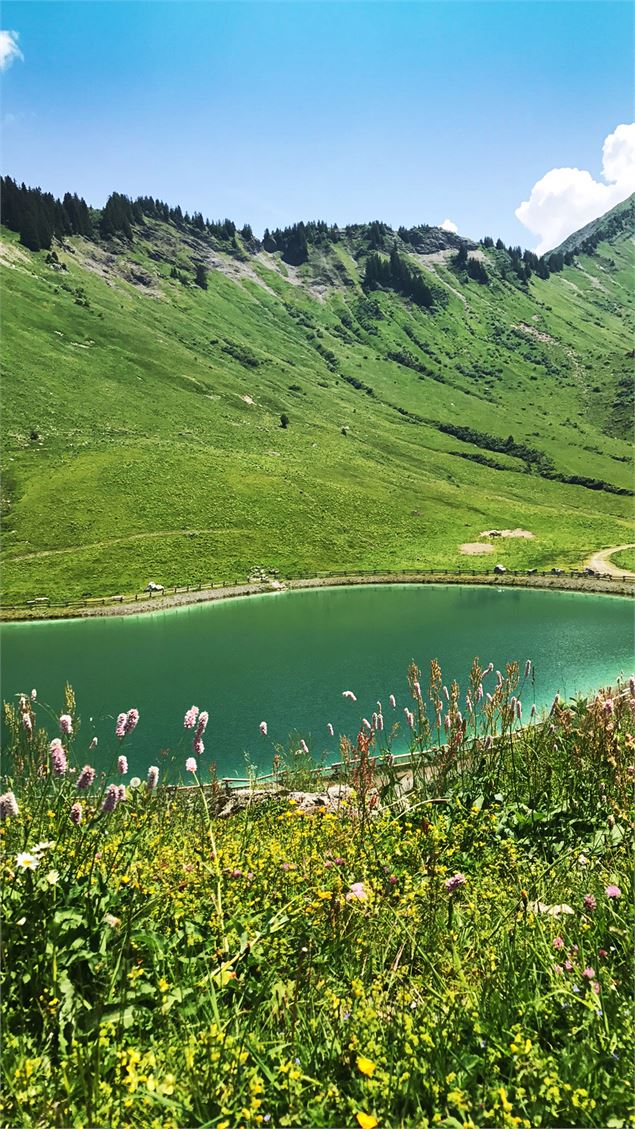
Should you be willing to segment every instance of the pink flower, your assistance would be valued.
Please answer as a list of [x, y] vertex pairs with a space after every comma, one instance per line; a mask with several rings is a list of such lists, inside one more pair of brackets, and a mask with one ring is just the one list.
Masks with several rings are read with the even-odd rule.
[[384, 721], [383, 714], [380, 712], [377, 716], [377, 727], [380, 732], [383, 732], [384, 728]]
[[584, 905], [586, 909], [590, 911], [594, 911], [597, 905], [596, 898], [591, 894], [586, 894], [583, 899]]
[[69, 815], [71, 820], [75, 825], [79, 825], [83, 819], [83, 811], [82, 804], [76, 801], [71, 807]]
[[68, 714], [62, 714], [59, 719], [60, 730], [62, 734], [71, 735], [73, 731], [72, 720], [71, 716]]
[[120, 755], [118, 758], [118, 770], [121, 776], [127, 774], [128, 770], [128, 761], [126, 755]]
[[125, 733], [131, 733], [137, 726], [139, 719], [139, 711], [134, 708], [128, 711], [125, 727]]
[[364, 883], [362, 882], [355, 882], [350, 885], [349, 891], [346, 895], [346, 901], [362, 900], [360, 901], [367, 900], [368, 896], [365, 890]]
[[553, 940], [553, 947], [558, 950], [562, 950], [564, 947], [564, 941], [562, 937], [558, 936]]
[[564, 963], [564, 968], [567, 972], [571, 972], [573, 969], [573, 964], [568, 958]]
[[445, 881], [444, 886], [446, 892], [453, 893], [465, 885], [467, 880], [462, 873], [457, 873]]
[[201, 738], [195, 736], [192, 747], [194, 752], [197, 756], [203, 755], [205, 748], [204, 744]]
[[609, 884], [605, 889], [605, 893], [607, 897], [612, 899], [621, 897], [621, 890], [618, 886], [613, 884]]
[[19, 811], [17, 801], [13, 791], [8, 791], [0, 796], [0, 820], [17, 817]]
[[477, 690], [477, 701], [479, 702], [483, 699], [484, 693], [482, 683], [479, 683]]
[[300, 744], [302, 751], [307, 755], [309, 755], [309, 749], [307, 744], [304, 739], [301, 739]]
[[613, 699], [607, 698], [604, 703], [604, 711], [607, 716], [611, 716], [614, 712], [614, 704]]
[[125, 784], [121, 784], [118, 786], [119, 798], [120, 802], [125, 802], [127, 798], [127, 793]]
[[114, 784], [110, 784], [107, 790], [101, 808], [102, 812], [108, 814], [114, 811], [120, 800], [119, 787]]
[[78, 790], [85, 790], [91, 787], [95, 779], [96, 771], [91, 765], [85, 765], [78, 776], [77, 785]]
[[196, 738], [201, 738], [206, 730], [209, 718], [209, 715], [207, 711], [203, 711], [199, 714], [198, 721], [196, 732]]
[[187, 758], [185, 767], [187, 772], [194, 774], [197, 772], [197, 760], [193, 757]]
[[587, 966], [582, 973], [583, 977], [592, 980], [595, 978], [595, 970], [591, 966]]
[[404, 712], [408, 726], [412, 729], [414, 726], [414, 715], [409, 709], [405, 708]]
[[413, 683], [413, 687], [414, 693], [417, 698], [421, 699], [422, 696], [421, 691], [421, 687], [419, 681], [415, 680]]
[[189, 729], [194, 728], [199, 712], [200, 712], [199, 707], [192, 705], [186, 712], [184, 718], [184, 728]]
[[334, 735], [334, 728], [331, 722], [327, 723], [327, 730], [330, 736], [333, 737]]
[[564, 970], [563, 969], [562, 965], [558, 964], [554, 964], [553, 969], [554, 967], [554, 972], [559, 975], [562, 975]]
[[56, 744], [52, 741], [50, 749], [50, 753], [53, 775], [58, 776], [62, 776], [66, 773], [68, 765], [66, 755], [61, 743]]
[[266, 737], [268, 733], [268, 729], [267, 722], [265, 721], [261, 721], [260, 726], [259, 724], [260, 733], [264, 736]]
[[357, 701], [357, 697], [356, 696], [352, 691], [348, 690], [342, 693], [342, 696], [355, 702]]
[[122, 740], [126, 733], [127, 713], [120, 713], [117, 718], [115, 729], [115, 736]]
[[590, 984], [592, 989], [596, 994], [600, 994], [600, 989], [601, 991], [600, 985], [598, 981], [594, 981]]
[[159, 768], [156, 766], [150, 766], [148, 770], [147, 777], [147, 785], [150, 790], [153, 790], [157, 787], [159, 778]]
[[516, 700], [516, 716], [519, 721], [523, 720], [522, 719], [522, 704], [520, 700]]
[[393, 709], [396, 708], [396, 700], [395, 695], [391, 693], [389, 697], [389, 701], [390, 705]]
[[33, 727], [31, 718], [29, 713], [23, 713], [22, 718], [23, 726], [26, 733], [31, 736]]

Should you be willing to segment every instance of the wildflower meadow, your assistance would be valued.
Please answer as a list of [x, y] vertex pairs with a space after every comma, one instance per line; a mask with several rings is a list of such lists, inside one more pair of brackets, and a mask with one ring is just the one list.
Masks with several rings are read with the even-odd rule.
[[[466, 687], [446, 686], [436, 662], [426, 677], [412, 666], [407, 701], [398, 702], [388, 688], [384, 703], [360, 712], [359, 734], [340, 737], [341, 765], [331, 772], [312, 770], [303, 750], [276, 751], [273, 777], [254, 781], [238, 802], [213, 772], [214, 702], [187, 707], [166, 738], [189, 786], [166, 779], [157, 751], [144, 745], [143, 718], [133, 707], [112, 716], [111, 771], [96, 770], [94, 740], [85, 739], [72, 689], [54, 709], [28, 690], [5, 707], [4, 784], [0, 799], [2, 884], [3, 1125], [14, 1127], [361, 1127], [620, 1127], [633, 1124], [631, 803], [633, 786], [635, 681], [581, 700], [556, 701], [542, 717], [530, 708], [531, 664], [499, 673], [475, 660]], [[412, 756], [396, 756], [406, 735]]]

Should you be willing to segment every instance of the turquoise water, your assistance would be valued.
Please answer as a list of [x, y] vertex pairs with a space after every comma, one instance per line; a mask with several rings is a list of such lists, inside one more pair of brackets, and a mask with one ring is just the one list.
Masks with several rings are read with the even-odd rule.
[[[633, 604], [629, 599], [574, 593], [453, 586], [392, 585], [309, 590], [210, 603], [140, 616], [4, 625], [0, 629], [3, 699], [36, 687], [42, 719], [46, 702], [60, 714], [66, 680], [73, 686], [83, 723], [76, 753], [83, 764], [92, 734], [99, 736], [99, 747], [90, 758], [99, 768], [111, 763], [114, 717], [134, 706], [141, 712], [139, 727], [126, 741], [131, 774], [144, 775], [149, 764], [172, 765], [171, 776], [180, 777], [190, 748], [183, 726], [183, 712], [194, 703], [210, 713], [203, 764], [215, 761], [220, 775], [245, 775], [247, 758], [268, 770], [277, 742], [286, 746], [292, 733], [295, 748], [303, 736], [316, 759], [338, 760], [338, 733], [355, 736], [362, 716], [370, 717], [379, 698], [389, 719], [388, 694], [396, 694], [400, 720], [408, 703], [407, 670], [412, 659], [423, 669], [422, 686], [427, 686], [430, 658], [439, 659], [447, 685], [455, 678], [465, 687], [473, 656], [504, 670], [505, 661], [533, 659], [536, 681], [524, 690], [525, 716], [532, 703], [547, 705], [558, 690], [564, 698], [606, 683], [633, 667]], [[358, 696], [356, 703], [341, 697], [348, 688]], [[267, 720], [268, 737], [259, 734], [260, 721]], [[335, 738], [328, 737], [327, 723], [334, 725]]]

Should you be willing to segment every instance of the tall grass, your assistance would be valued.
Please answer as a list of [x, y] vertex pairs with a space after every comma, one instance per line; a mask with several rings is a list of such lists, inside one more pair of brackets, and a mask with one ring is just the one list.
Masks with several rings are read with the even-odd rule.
[[[632, 1122], [631, 929], [631, 855], [628, 840], [633, 772], [634, 685], [584, 701], [555, 701], [548, 717], [522, 719], [523, 676], [514, 663], [498, 676], [474, 663], [465, 694], [455, 684], [445, 689], [440, 667], [433, 662], [427, 686], [413, 666], [409, 715], [396, 722], [386, 702], [353, 741], [343, 737], [340, 784], [307, 814], [291, 792], [298, 783], [322, 793], [328, 784], [302, 761], [276, 764], [279, 789], [267, 803], [250, 802], [232, 819], [218, 818], [225, 801], [218, 786], [200, 784], [201, 756], [191, 789], [129, 781], [123, 759], [131, 714], [120, 716], [110, 771], [78, 790], [82, 767], [91, 760], [70, 688], [60, 716], [26, 694], [5, 709], [7, 790], [2, 798], [4, 1126], [351, 1126], [622, 1126]], [[411, 729], [412, 776], [390, 752], [399, 724]]]

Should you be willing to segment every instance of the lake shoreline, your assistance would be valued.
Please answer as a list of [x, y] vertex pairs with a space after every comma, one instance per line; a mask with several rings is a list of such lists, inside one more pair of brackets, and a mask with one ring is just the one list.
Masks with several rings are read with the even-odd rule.
[[0, 622], [49, 622], [62, 619], [78, 619], [145, 614], [170, 610], [178, 607], [242, 597], [269, 594], [273, 596], [285, 591], [350, 586], [377, 585], [460, 585], [474, 587], [484, 586], [583, 592], [631, 597], [635, 596], [635, 582], [631, 578], [544, 575], [480, 574], [447, 575], [441, 571], [432, 574], [378, 573], [371, 576], [353, 573], [345, 576], [318, 577], [285, 581], [277, 587], [270, 583], [258, 581], [241, 585], [213, 588], [204, 588], [139, 599], [129, 603], [119, 602], [100, 606], [19, 608], [6, 610], [0, 614]]

